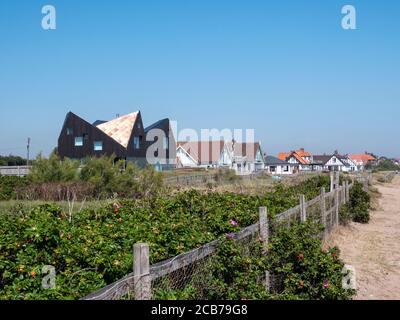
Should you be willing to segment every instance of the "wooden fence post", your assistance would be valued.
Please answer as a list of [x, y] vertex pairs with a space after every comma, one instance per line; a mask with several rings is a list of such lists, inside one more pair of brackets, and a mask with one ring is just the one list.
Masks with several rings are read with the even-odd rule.
[[339, 223], [339, 209], [340, 205], [339, 200], [339, 189], [336, 189], [335, 192], [335, 225], [338, 225]]
[[345, 199], [346, 197], [346, 203], [348, 203], [350, 199], [349, 187], [349, 183], [350, 182], [346, 181], [346, 191], [345, 189], [346, 194]]
[[305, 197], [304, 195], [300, 195], [300, 216], [301, 222], [305, 222], [307, 218], [306, 215], [306, 204]]
[[[269, 222], [268, 218], [267, 209], [266, 207], [260, 207], [259, 210], [259, 226], [260, 238], [263, 244], [266, 251], [268, 250], [269, 238]], [[269, 271], [265, 271], [265, 289], [268, 293], [270, 290], [270, 273]]]
[[139, 243], [134, 245], [133, 253], [134, 255], [134, 263], [133, 267], [134, 275], [134, 284], [135, 300], [151, 300], [151, 284], [150, 273], [149, 252], [149, 248], [148, 244], [143, 243]]
[[332, 170], [330, 173], [330, 191], [331, 193], [334, 189], [334, 173]]
[[320, 207], [321, 215], [321, 223], [324, 227], [324, 238], [325, 236], [327, 231], [326, 228], [326, 205], [325, 192], [325, 188], [323, 187], [321, 187], [320, 195], [321, 199], [320, 198], [320, 203], [321, 209]]
[[340, 173], [338, 170], [336, 173], [335, 186], [335, 188], [339, 188], [340, 186]]
[[342, 190], [341, 199], [341, 204], [345, 204], [346, 202], [346, 181], [343, 181], [342, 184], [342, 188], [341, 192]]
[[259, 229], [261, 241], [262, 241], [266, 249], [268, 248], [269, 238], [269, 223], [267, 213], [267, 208], [265, 207], [260, 207], [259, 210]]

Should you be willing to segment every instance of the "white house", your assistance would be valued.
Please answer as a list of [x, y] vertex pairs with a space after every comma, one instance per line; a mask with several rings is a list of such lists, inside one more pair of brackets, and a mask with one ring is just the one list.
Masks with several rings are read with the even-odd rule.
[[266, 156], [264, 162], [265, 160], [265, 169], [268, 174], [275, 175], [288, 175], [293, 174], [294, 168], [295, 166], [288, 162], [282, 160], [278, 158], [271, 156]]
[[314, 155], [313, 157], [312, 170], [317, 171], [333, 171], [352, 172], [357, 171], [357, 165], [350, 159], [346, 156], [344, 156], [337, 154], [331, 155]]
[[238, 174], [250, 174], [264, 169], [264, 162], [260, 145], [260, 143], [240, 143], [233, 141], [227, 142], [220, 140], [222, 141], [206, 141], [184, 142], [177, 142], [177, 167], [189, 167], [212, 168], [226, 168], [233, 169]]
[[312, 169], [311, 163], [313, 158], [312, 154], [304, 150], [304, 148], [300, 148], [300, 149], [294, 151], [288, 152], [282, 152], [278, 154], [278, 159], [288, 162], [292, 165], [294, 166], [294, 173], [296, 173], [300, 171], [311, 171]]

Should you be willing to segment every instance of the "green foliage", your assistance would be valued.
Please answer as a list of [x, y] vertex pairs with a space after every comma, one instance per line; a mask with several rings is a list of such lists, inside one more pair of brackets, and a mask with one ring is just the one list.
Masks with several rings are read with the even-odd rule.
[[369, 209], [370, 211], [370, 195], [363, 190], [363, 185], [359, 182], [355, 182], [349, 193], [350, 197], [349, 202], [343, 206], [340, 210], [339, 214], [341, 223], [346, 224], [351, 221], [362, 223], [368, 223], [370, 218]]
[[[10, 214], [0, 215], [0, 299], [77, 299], [121, 278], [132, 271], [132, 247], [134, 243], [145, 242], [149, 244], [151, 252], [151, 263], [155, 263], [191, 250], [233, 231], [230, 219], [235, 219], [238, 223], [237, 228], [242, 228], [256, 222], [258, 218], [258, 207], [267, 205], [273, 215], [298, 204], [298, 195], [296, 188], [279, 186], [274, 192], [261, 196], [253, 196], [233, 194], [203, 193], [194, 190], [178, 194], [170, 197], [159, 195], [153, 198], [148, 197], [134, 200], [126, 200], [104, 208], [96, 209], [84, 209], [77, 213], [68, 213], [53, 205], [43, 205], [28, 211], [20, 210]], [[40, 272], [43, 265], [53, 265], [57, 271], [56, 289], [48, 290], [41, 289]], [[299, 186], [300, 191], [310, 197], [319, 192], [320, 185], [315, 181], [304, 183], [308, 187], [313, 186], [316, 190], [305, 190], [303, 185]], [[231, 262], [246, 272], [254, 270], [245, 259]], [[244, 294], [251, 298], [256, 290], [250, 282]], [[222, 294], [227, 297], [234, 297], [236, 293], [233, 289], [222, 289]], [[237, 273], [236, 280], [244, 285], [246, 280]], [[151, 176], [154, 174], [152, 170], [143, 172]]]
[[23, 157], [10, 155], [8, 156], [0, 156], [0, 166], [25, 166], [27, 163], [26, 159], [22, 158]]
[[14, 176], [1, 176], [0, 174], [0, 201], [15, 199], [17, 195], [16, 192], [19, 188], [26, 186], [28, 182], [26, 178]]
[[339, 259], [339, 252], [337, 248], [332, 248], [327, 251], [321, 250], [321, 242], [316, 236], [323, 230], [317, 225], [307, 223], [295, 225], [290, 228], [284, 228], [280, 229], [276, 236], [271, 239], [267, 257], [269, 270], [273, 270], [274, 275], [282, 281], [278, 290], [278, 295], [274, 298], [283, 298], [279, 296], [301, 299], [349, 299], [355, 292], [351, 290], [342, 289], [342, 280], [343, 276], [342, 271], [344, 264]]
[[47, 159], [40, 154], [37, 158], [28, 177], [30, 182], [36, 184], [54, 182], [69, 182], [78, 180], [78, 172], [79, 162], [66, 159], [62, 161], [56, 153], [52, 153], [48, 159]]
[[396, 164], [395, 164], [393, 160], [387, 159], [381, 161], [376, 165], [372, 166], [372, 165], [367, 164], [366, 168], [369, 169], [373, 169], [373, 172], [386, 171], [396, 171], [400, 169], [400, 167]]
[[217, 257], [212, 265], [212, 269], [208, 283], [208, 287], [206, 290], [208, 298], [214, 300], [240, 300], [247, 299], [256, 300], [267, 299], [269, 296], [261, 280], [267, 269], [267, 257], [263, 249], [261, 241], [256, 241], [248, 244], [248, 247], [233, 239], [223, 238], [217, 252]]
[[[320, 226], [310, 223], [306, 223], [282, 229], [270, 240], [269, 247], [265, 248], [260, 240], [254, 239], [244, 243], [234, 239], [233, 234], [230, 233], [220, 239], [220, 243], [215, 257], [213, 257], [209, 269], [203, 271], [208, 273], [203, 282], [207, 284], [197, 287], [191, 283], [180, 290], [156, 290], [155, 299], [195, 299], [202, 295], [213, 300], [260, 300], [264, 299], [285, 300], [343, 300], [350, 299], [355, 294], [355, 290], [342, 288], [342, 279], [346, 274], [342, 273], [344, 264], [339, 258], [340, 251], [335, 247], [325, 251], [321, 249], [321, 242], [317, 236], [322, 230]], [[270, 271], [271, 287], [271, 293], [267, 292], [264, 283], [266, 270]], [[238, 231], [238, 227], [232, 227], [232, 231]]]
[[227, 182], [231, 183], [237, 181], [239, 178], [239, 176], [237, 176], [234, 170], [226, 169], [220, 169], [222, 168], [218, 169], [214, 176], [215, 181], [218, 183]]
[[134, 198], [154, 195], [160, 192], [163, 186], [162, 175], [154, 170], [153, 166], [148, 166], [144, 168], [140, 168], [133, 163], [129, 163], [125, 166], [125, 161], [115, 161], [115, 157], [102, 157], [85, 159], [83, 165], [78, 161], [73, 161], [69, 159], [61, 160], [56, 153], [52, 153], [48, 159], [39, 155], [33, 166], [32, 170], [28, 177], [29, 184], [23, 188], [18, 188], [13, 190], [13, 195], [18, 194], [23, 198], [34, 200], [52, 200], [57, 201], [77, 199], [77, 200], [92, 199], [102, 199], [118, 197], [123, 198]]

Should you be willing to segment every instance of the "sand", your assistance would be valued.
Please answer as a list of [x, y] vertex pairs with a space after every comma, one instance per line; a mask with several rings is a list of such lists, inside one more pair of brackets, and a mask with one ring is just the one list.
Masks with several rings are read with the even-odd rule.
[[356, 271], [357, 300], [372, 300], [400, 299], [400, 177], [396, 176], [391, 183], [376, 185], [382, 196], [379, 200], [379, 207], [377, 211], [371, 211], [371, 221], [367, 224], [352, 223], [345, 227], [341, 226], [336, 229], [327, 240], [326, 244], [330, 246], [337, 245], [341, 252], [341, 258], [348, 264], [353, 266]]

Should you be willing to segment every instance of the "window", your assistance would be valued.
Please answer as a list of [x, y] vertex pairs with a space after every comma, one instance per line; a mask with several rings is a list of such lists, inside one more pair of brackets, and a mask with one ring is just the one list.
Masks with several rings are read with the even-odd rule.
[[284, 166], [284, 172], [289, 172], [289, 166]]
[[163, 147], [166, 151], [169, 147], [169, 141], [168, 137], [165, 137], [164, 135], [163, 140]]
[[139, 122], [137, 126], [138, 129], [141, 129], [141, 123]]
[[332, 161], [334, 163], [336, 163], [336, 158], [333, 158]]
[[270, 172], [275, 172], [276, 170], [276, 166], [270, 166]]
[[66, 132], [67, 130], [67, 134], [68, 136], [73, 135], [73, 128], [67, 128]]
[[83, 137], [75, 137], [75, 146], [78, 147], [83, 146]]
[[134, 136], [134, 142], [133, 140], [134, 148], [135, 149], [139, 149], [140, 147], [140, 138], [138, 136]]
[[103, 149], [103, 142], [101, 141], [94, 141], [94, 151], [102, 151]]

